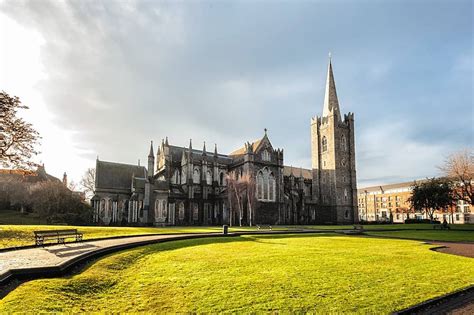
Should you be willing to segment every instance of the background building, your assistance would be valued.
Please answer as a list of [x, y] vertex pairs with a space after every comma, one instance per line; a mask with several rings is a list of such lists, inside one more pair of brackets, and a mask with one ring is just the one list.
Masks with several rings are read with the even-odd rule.
[[[416, 219], [430, 219], [423, 213], [417, 212], [412, 209], [409, 199], [412, 194], [412, 187], [415, 182], [404, 182], [400, 183], [387, 185], [366, 187], [358, 189], [358, 198], [359, 220], [371, 222], [388, 222], [403, 223], [407, 218]], [[458, 224], [469, 223], [474, 223], [474, 207], [459, 199], [457, 203], [444, 211], [439, 211], [434, 214], [434, 218], [442, 222], [445, 218], [448, 223]]]

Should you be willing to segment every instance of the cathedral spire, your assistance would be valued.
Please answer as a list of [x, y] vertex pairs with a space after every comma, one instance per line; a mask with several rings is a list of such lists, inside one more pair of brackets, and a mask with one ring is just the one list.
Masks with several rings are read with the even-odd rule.
[[153, 141], [151, 141], [150, 149], [148, 157], [152, 157], [152, 158], [154, 157], [153, 148]]
[[325, 95], [324, 99], [323, 112], [323, 117], [332, 116], [330, 115], [335, 115], [341, 119], [339, 106], [336, 89], [332, 67], [331, 54], [329, 54], [329, 61], [327, 75]]
[[218, 155], [217, 148], [217, 144], [215, 144], [214, 155], [215, 156], [217, 157]]
[[202, 155], [205, 155], [203, 156], [207, 155], [206, 152], [206, 144], [204, 140]]

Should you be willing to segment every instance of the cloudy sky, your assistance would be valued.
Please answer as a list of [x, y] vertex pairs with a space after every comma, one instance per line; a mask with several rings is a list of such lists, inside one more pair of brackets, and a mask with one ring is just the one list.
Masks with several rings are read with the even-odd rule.
[[39, 160], [44, 162], [48, 172], [60, 178], [65, 170], [77, 182], [87, 167], [94, 167], [97, 154], [103, 160], [131, 163], [146, 159], [150, 139], [157, 143], [167, 135], [173, 144], [187, 146], [190, 137], [195, 147], [217, 143], [220, 152], [227, 153], [249, 141], [261, 137], [266, 127], [273, 145], [285, 149], [285, 164], [310, 168], [310, 117], [321, 114], [328, 52], [332, 52], [335, 78], [342, 112], [355, 112], [358, 186], [388, 183], [436, 175], [440, 164], [449, 153], [473, 145], [474, 106], [473, 101], [473, 9], [471, 1], [452, 0], [438, 1], [259, 1], [45, 1], [0, 0], [0, 89], [18, 97], [31, 108], [22, 115], [40, 131], [43, 138]]

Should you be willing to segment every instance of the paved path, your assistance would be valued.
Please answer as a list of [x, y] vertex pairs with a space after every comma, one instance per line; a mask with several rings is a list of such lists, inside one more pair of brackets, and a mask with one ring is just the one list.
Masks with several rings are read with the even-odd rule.
[[429, 242], [430, 244], [444, 246], [444, 248], [441, 248], [435, 249], [436, 251], [451, 254], [474, 258], [474, 243], [466, 243], [458, 242], [460, 243], [444, 242]]
[[69, 243], [44, 247], [40, 247], [2, 252], [0, 254], [0, 283], [8, 278], [13, 274], [25, 274], [33, 269], [38, 270], [57, 267], [66, 267], [81, 258], [86, 258], [101, 252], [114, 250], [118, 248], [127, 248], [169, 240], [175, 240], [199, 237], [221, 236], [221, 234], [215, 233], [203, 234], [184, 234], [164, 235], [142, 236], [91, 241], [86, 241], [78, 243]]

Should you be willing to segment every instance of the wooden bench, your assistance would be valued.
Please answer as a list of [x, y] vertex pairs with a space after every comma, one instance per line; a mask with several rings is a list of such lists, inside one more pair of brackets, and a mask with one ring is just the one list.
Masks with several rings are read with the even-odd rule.
[[258, 231], [259, 230], [264, 230], [262, 229], [272, 230], [272, 226], [270, 225], [256, 225]]
[[433, 230], [434, 229], [440, 228], [438, 229], [443, 230], [445, 229], [450, 230], [450, 227], [448, 225], [438, 224], [434, 224], [433, 226]]
[[45, 240], [56, 240], [58, 244], [65, 244], [65, 240], [68, 238], [75, 238], [75, 241], [78, 242], [82, 241], [83, 237], [83, 233], [80, 232], [76, 229], [66, 229], [62, 230], [50, 230], [38, 231], [34, 231], [35, 238], [35, 242], [36, 246], [44, 246]]

